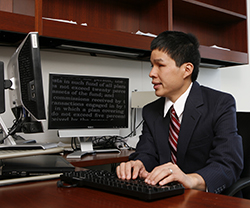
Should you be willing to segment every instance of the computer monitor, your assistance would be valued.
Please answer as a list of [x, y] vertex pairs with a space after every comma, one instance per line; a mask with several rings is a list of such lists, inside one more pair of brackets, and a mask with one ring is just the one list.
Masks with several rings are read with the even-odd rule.
[[[10, 107], [15, 117], [15, 122], [11, 128], [4, 134], [6, 134], [4, 142], [7, 144], [13, 145], [31, 143], [29, 142], [35, 143], [35, 140], [30, 141], [24, 140], [17, 136], [15, 132], [34, 133], [43, 132], [43, 129], [41, 121], [46, 119], [43, 88], [41, 65], [39, 43], [38, 36], [38, 32], [29, 32], [25, 38], [16, 50], [10, 59], [7, 67], [7, 71], [8, 81], [12, 82], [9, 87], [10, 103]], [[2, 129], [6, 129], [1, 118], [1, 123]]]
[[57, 129], [59, 137], [76, 137], [80, 139], [81, 146], [81, 150], [87, 152], [93, 150], [92, 141], [87, 142], [83, 138], [90, 137], [113, 136], [118, 136], [121, 129], [128, 128], [128, 112], [129, 79], [122, 77], [111, 77], [82, 75], [58, 74], [49, 74], [49, 104], [48, 125], [48, 129]]

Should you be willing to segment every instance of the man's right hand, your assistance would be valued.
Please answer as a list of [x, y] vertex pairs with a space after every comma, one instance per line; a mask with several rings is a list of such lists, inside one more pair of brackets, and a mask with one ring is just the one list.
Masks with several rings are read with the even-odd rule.
[[146, 178], [148, 174], [148, 173], [145, 168], [143, 164], [140, 160], [135, 160], [137, 161], [133, 161], [125, 162], [121, 163], [116, 169], [116, 171], [118, 178], [125, 180], [126, 179], [128, 180], [132, 178], [132, 179], [136, 179], [139, 175], [140, 178]]

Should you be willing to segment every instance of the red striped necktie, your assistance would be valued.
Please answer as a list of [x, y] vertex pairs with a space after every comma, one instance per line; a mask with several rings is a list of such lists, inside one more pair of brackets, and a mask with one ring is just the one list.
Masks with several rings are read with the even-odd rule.
[[176, 155], [177, 157], [177, 149], [178, 137], [180, 129], [180, 123], [176, 113], [172, 105], [170, 113], [170, 119], [169, 134], [169, 138], [171, 153], [171, 159], [174, 164], [176, 164], [177, 160]]

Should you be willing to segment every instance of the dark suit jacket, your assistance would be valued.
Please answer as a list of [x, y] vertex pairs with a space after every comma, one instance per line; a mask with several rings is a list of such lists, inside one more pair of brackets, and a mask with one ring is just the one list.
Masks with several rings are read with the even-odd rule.
[[[204, 177], [209, 192], [219, 193], [239, 179], [243, 166], [243, 156], [242, 139], [237, 133], [235, 99], [229, 94], [220, 92], [200, 85], [196, 82], [194, 82], [184, 108], [183, 116], [178, 140], [177, 159], [177, 164], [184, 173], [197, 173]], [[130, 160], [141, 160], [148, 171], [159, 165], [170, 162], [170, 149], [168, 140], [169, 120], [169, 113], [163, 119], [163, 113], [165, 98], [159, 98], [159, 99], [147, 105], [143, 109], [143, 118], [144, 120], [142, 134], [136, 148], [136, 152], [130, 156]]]

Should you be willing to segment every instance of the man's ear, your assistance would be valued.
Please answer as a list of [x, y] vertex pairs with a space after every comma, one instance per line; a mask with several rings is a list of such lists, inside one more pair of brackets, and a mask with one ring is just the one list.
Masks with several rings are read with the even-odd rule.
[[192, 63], [188, 62], [183, 64], [184, 70], [183, 78], [185, 79], [186, 78], [190, 76], [191, 77], [194, 67]]

